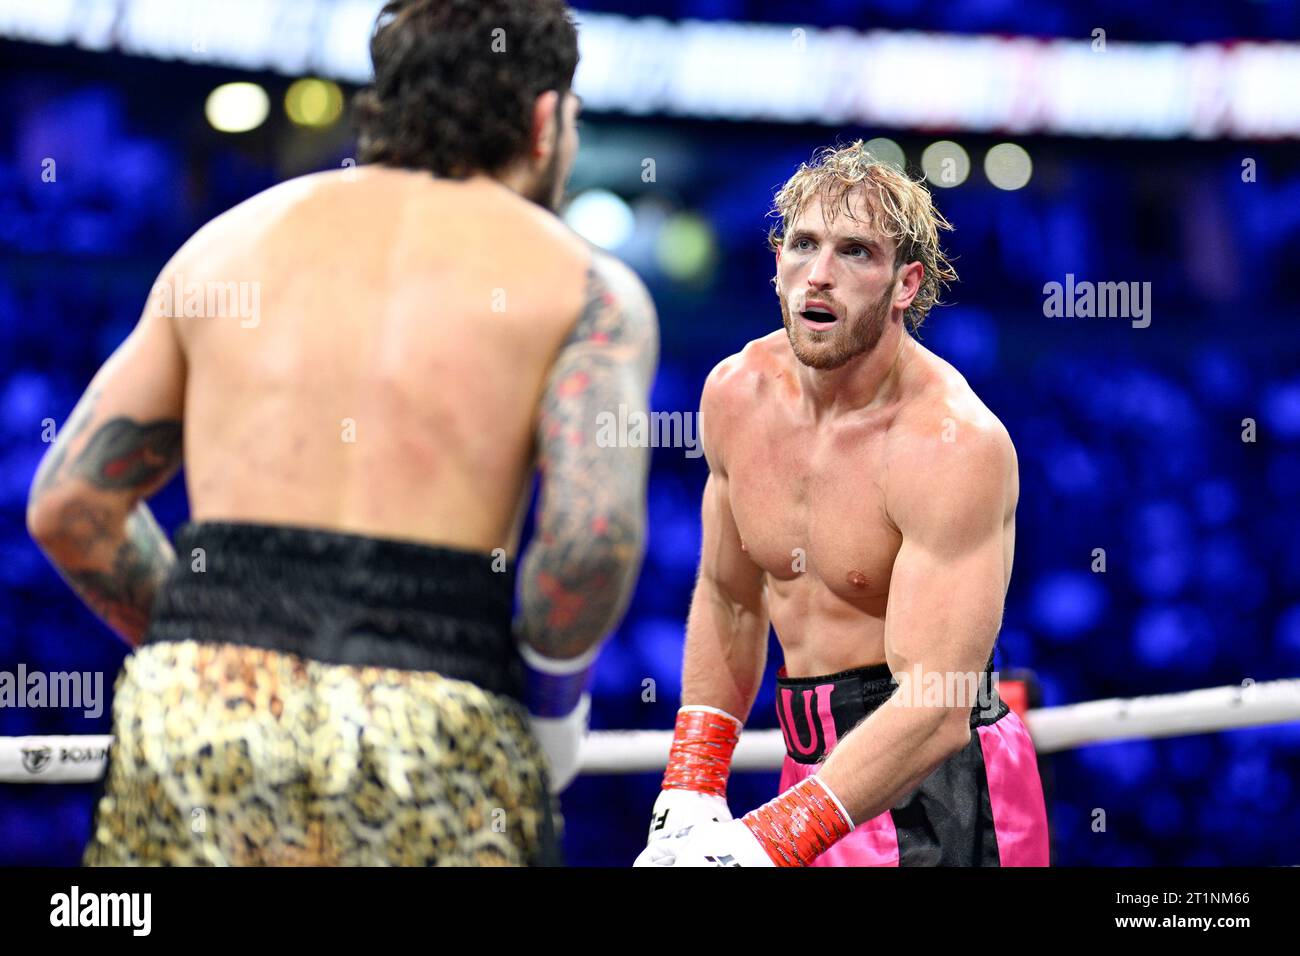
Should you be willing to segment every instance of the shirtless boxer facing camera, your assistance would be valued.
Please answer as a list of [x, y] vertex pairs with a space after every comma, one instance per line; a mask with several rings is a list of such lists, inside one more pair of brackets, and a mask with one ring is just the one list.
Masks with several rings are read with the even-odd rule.
[[[701, 398], [701, 438], [710, 471], [704, 494], [702, 556], [687, 627], [682, 706], [663, 785], [639, 865], [713, 866], [736, 865], [1047, 865], [1047, 819], [1032, 741], [1019, 718], [986, 685], [1012, 565], [1018, 481], [1015, 451], [1007, 432], [955, 369], [912, 337], [954, 274], [938, 243], [938, 229], [949, 227], [922, 186], [870, 156], [859, 141], [803, 165], [775, 197], [780, 226], [771, 235], [784, 330], [755, 341], [714, 368]], [[763, 673], [770, 621], [785, 653], [776, 702], [787, 749], [778, 798], [734, 821], [724, 798], [730, 757]]]

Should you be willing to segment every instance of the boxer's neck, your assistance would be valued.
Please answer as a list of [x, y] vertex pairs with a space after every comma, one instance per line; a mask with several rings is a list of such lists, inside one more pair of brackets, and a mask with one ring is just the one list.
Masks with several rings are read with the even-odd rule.
[[916, 346], [909, 335], [904, 334], [901, 321], [891, 321], [875, 347], [835, 369], [823, 370], [812, 368], [796, 361], [797, 376], [802, 390], [802, 402], [814, 417], [820, 419], [858, 411], [879, 408], [895, 400], [901, 389], [901, 374], [907, 357]]

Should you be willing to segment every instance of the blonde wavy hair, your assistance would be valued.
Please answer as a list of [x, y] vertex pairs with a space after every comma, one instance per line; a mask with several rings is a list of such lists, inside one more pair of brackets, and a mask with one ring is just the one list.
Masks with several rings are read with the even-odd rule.
[[954, 228], [937, 209], [927, 188], [890, 164], [872, 156], [861, 139], [846, 146], [819, 149], [810, 163], [803, 163], [776, 194], [770, 216], [781, 221], [769, 230], [768, 243], [773, 252], [781, 248], [788, 228], [814, 197], [821, 197], [828, 225], [842, 212], [856, 221], [862, 221], [853, 205], [859, 189], [864, 191], [867, 220], [865, 224], [882, 236], [896, 241], [895, 270], [907, 263], [918, 262], [924, 267], [921, 285], [904, 318], [910, 330], [916, 331], [939, 300], [940, 292], [958, 278], [953, 265], [939, 245], [939, 231]]

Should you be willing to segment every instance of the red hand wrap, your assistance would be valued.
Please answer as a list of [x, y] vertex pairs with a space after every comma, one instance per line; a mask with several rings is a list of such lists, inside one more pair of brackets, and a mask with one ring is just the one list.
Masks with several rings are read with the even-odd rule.
[[818, 856], [852, 830], [852, 825], [826, 787], [815, 777], [809, 777], [766, 804], [745, 815], [742, 819], [775, 864], [780, 867], [808, 866]]
[[673, 740], [661, 789], [684, 789], [724, 797], [733, 752], [738, 740], [741, 725], [735, 719], [725, 715], [708, 711], [683, 708], [677, 714]]

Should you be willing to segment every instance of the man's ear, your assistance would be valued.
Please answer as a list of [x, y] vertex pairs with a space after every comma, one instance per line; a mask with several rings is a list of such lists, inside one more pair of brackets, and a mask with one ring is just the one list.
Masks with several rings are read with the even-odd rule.
[[902, 267], [893, 303], [894, 307], [905, 309], [909, 307], [918, 293], [924, 274], [924, 266], [919, 262], [911, 262]]
[[534, 102], [529, 147], [529, 159], [543, 164], [548, 160], [556, 141], [556, 124], [558, 92], [554, 90], [547, 90], [538, 95]]
[[775, 264], [776, 272], [773, 278], [772, 283], [778, 295], [782, 294], [781, 293], [779, 275], [779, 271], [781, 255], [781, 248], [779, 245], [775, 251]]

